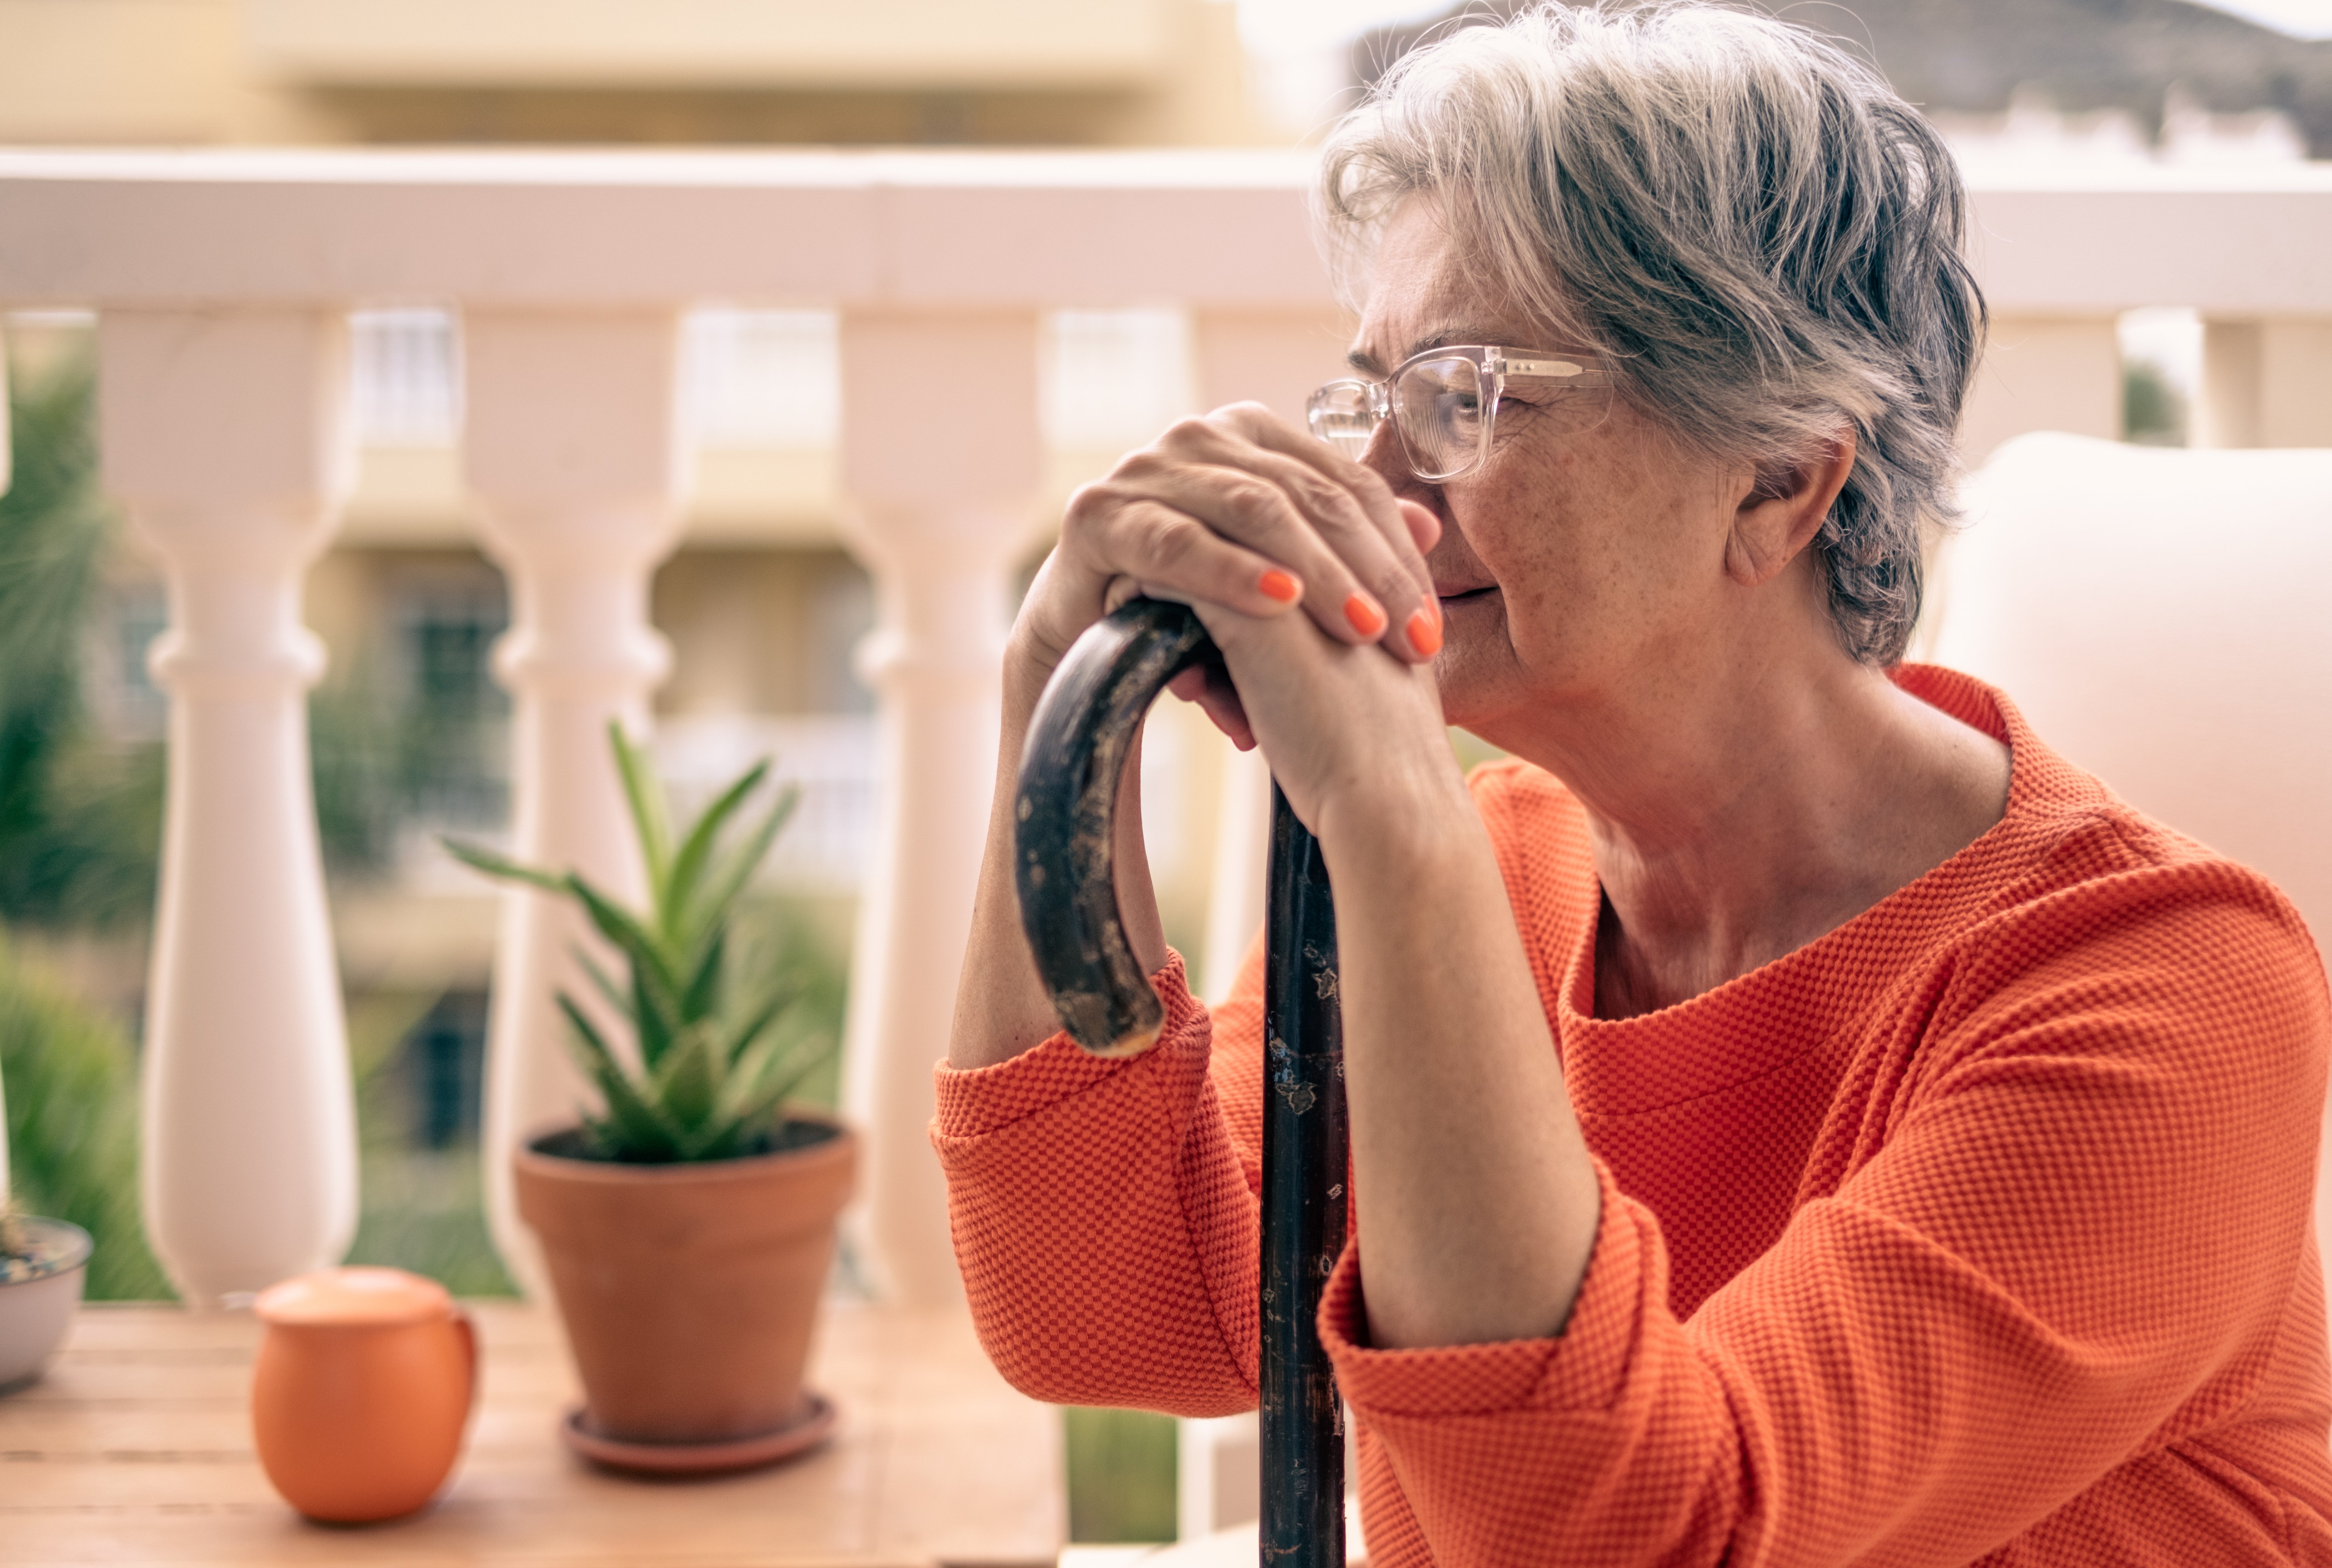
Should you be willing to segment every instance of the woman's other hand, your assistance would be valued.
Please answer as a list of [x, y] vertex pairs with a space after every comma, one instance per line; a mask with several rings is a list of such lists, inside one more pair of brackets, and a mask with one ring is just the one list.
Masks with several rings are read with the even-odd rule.
[[1388, 659], [1379, 648], [1324, 635], [1304, 617], [1257, 617], [1201, 602], [1194, 607], [1223, 656], [1223, 666], [1199, 666], [1176, 678], [1177, 693], [1205, 703], [1219, 723], [1228, 715], [1266, 751], [1274, 778], [1299, 819], [1334, 851], [1346, 844], [1368, 842], [1387, 827], [1424, 813], [1473, 815], [1462, 772], [1448, 741], [1438, 690], [1430, 664]]
[[[1012, 636], [1011, 661], [1033, 690], [1040, 685], [1081, 632], [1122, 600], [1140, 591], [1270, 619], [1300, 606], [1323, 634], [1347, 647], [1377, 642], [1404, 662], [1423, 664], [1439, 648], [1440, 615], [1423, 556], [1439, 531], [1430, 512], [1398, 502], [1379, 474], [1342, 456], [1257, 404], [1242, 403], [1180, 422], [1072, 497], [1057, 545], [1025, 599]], [[1226, 689], [1205, 693], [1187, 681], [1178, 693], [1202, 702], [1235, 739], [1246, 743], [1245, 725]]]

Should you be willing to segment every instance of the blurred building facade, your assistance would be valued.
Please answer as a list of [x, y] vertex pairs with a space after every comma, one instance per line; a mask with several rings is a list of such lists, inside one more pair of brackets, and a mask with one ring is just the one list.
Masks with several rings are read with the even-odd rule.
[[0, 0], [0, 144], [963, 144], [1047, 146], [1247, 145], [1266, 135], [1249, 109], [1233, 5], [1216, 0], [729, 0], [685, 6], [626, 0]]
[[[784, 0], [675, 6], [631, 0], [0, 0], [0, 145], [689, 146], [742, 150], [780, 145], [1257, 146], [1287, 141], [1254, 106], [1232, 5], [1221, 0], [894, 0], [849, 5]], [[846, 549], [836, 479], [839, 352], [831, 312], [712, 309], [691, 318], [684, 351], [683, 415], [693, 472], [683, 545], [655, 575], [653, 617], [675, 655], [657, 701], [661, 760], [684, 797], [770, 751], [805, 794], [774, 862], [774, 883], [795, 894], [845, 900], [855, 893], [872, 842], [872, 704], [852, 655], [874, 617], [870, 580]], [[400, 798], [380, 876], [343, 880], [338, 928], [349, 982], [419, 992], [485, 984], [494, 904], [435, 847], [443, 830], [494, 836], [507, 819], [508, 699], [491, 674], [491, 649], [511, 617], [502, 575], [483, 555], [460, 475], [460, 334], [453, 315], [417, 301], [355, 316], [350, 390], [360, 447], [358, 482], [331, 550], [309, 578], [307, 618], [331, 652], [325, 696], [370, 739]], [[1043, 372], [1052, 455], [1047, 508], [1185, 408], [1187, 335], [1173, 311], [1063, 311], [1048, 319]], [[158, 577], [125, 550], [90, 643], [95, 712], [123, 739], [158, 739], [166, 707], [144, 670], [145, 646], [166, 620]], [[54, 314], [11, 323], [19, 352], [49, 353], [80, 324]], [[1042, 513], [1030, 521], [1031, 562], [1047, 531]]]
[[[0, 0], [0, 146], [473, 146], [693, 147], [734, 151], [814, 144], [1052, 148], [1267, 146], [1289, 141], [1257, 108], [1228, 0], [738, 0], [679, 6], [636, 0]], [[311, 719], [327, 843], [365, 849], [332, 877], [333, 932], [358, 1036], [376, 1014], [394, 1037], [387, 1118], [422, 1150], [474, 1146], [497, 897], [438, 847], [442, 832], [496, 839], [510, 822], [511, 700], [492, 671], [492, 649], [512, 617], [505, 576], [485, 555], [461, 473], [462, 340], [455, 313], [419, 298], [353, 316], [349, 392], [358, 446], [356, 485], [329, 552], [308, 575], [304, 617], [330, 653]], [[654, 577], [652, 616], [674, 658], [655, 700], [659, 762], [685, 808], [766, 754], [803, 795], [769, 870], [770, 890], [799, 901], [840, 963], [876, 837], [874, 706], [854, 655], [875, 618], [872, 581], [848, 548], [838, 475], [839, 350], [833, 312], [712, 307], [688, 320], [680, 412], [691, 473], [682, 543]], [[1189, 330], [1175, 311], [1066, 311], [1048, 316], [1041, 351], [1049, 475], [1026, 543], [1032, 566], [1068, 492], [1187, 408]], [[108, 571], [86, 643], [90, 713], [116, 741], [159, 746], [168, 711], [145, 661], [168, 617], [159, 569], [126, 538]], [[1161, 889], [1188, 942], [1202, 921], [1211, 770], [1179, 765], [1198, 739], [1168, 722], [1152, 749], [1150, 809], [1168, 871]], [[368, 1157], [367, 1222], [472, 1224], [468, 1179]], [[55, 311], [0, 318], [20, 384], [88, 349], [89, 319]], [[141, 963], [105, 947], [81, 960], [91, 990], [132, 1013]], [[432, 1263], [439, 1273], [469, 1267], [465, 1251]]]

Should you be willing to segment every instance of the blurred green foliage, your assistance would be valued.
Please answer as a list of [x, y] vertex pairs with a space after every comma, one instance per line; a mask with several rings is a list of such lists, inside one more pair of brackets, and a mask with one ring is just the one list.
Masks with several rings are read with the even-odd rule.
[[71, 1220], [91, 1232], [95, 1243], [85, 1293], [93, 1299], [165, 1298], [172, 1294], [143, 1237], [139, 1204], [136, 1083], [132, 1047], [118, 1027], [0, 948], [0, 1085], [5, 1085], [12, 1195], [21, 1211]]
[[350, 999], [348, 1027], [358, 1122], [361, 1213], [348, 1263], [396, 1267], [435, 1278], [461, 1297], [514, 1295], [514, 1289], [492, 1246], [484, 1219], [480, 1164], [475, 1139], [436, 1149], [416, 1146], [413, 1135], [416, 1116], [409, 1075], [401, 1071], [403, 1045], [439, 999], [427, 992], [377, 991]]
[[[92, 725], [83, 686], [108, 557], [117, 545], [118, 520], [99, 495], [92, 367], [87, 351], [65, 354], [42, 372], [10, 377], [13, 483], [0, 501], [0, 922], [52, 928], [121, 932], [149, 920], [155, 899], [167, 774], [161, 741], [109, 739]], [[387, 866], [420, 760], [439, 740], [387, 697], [373, 666], [361, 660], [315, 693], [310, 712], [318, 820], [327, 862], [339, 875], [378, 874]]]
[[2140, 359], [2126, 366], [2123, 377], [2123, 424], [2125, 439], [2135, 444], [2166, 446], [2186, 445], [2188, 413], [2184, 397], [2158, 366]]
[[1070, 1540], [1081, 1544], [1167, 1542], [1177, 1538], [1177, 1432], [1172, 1418], [1140, 1410], [1069, 1407], [1064, 1410]]
[[311, 694], [308, 707], [312, 788], [319, 832], [327, 869], [336, 879], [361, 881], [387, 873], [395, 852], [397, 829], [401, 818], [396, 709], [384, 693], [373, 664], [361, 659], [344, 671], [335, 671]]
[[13, 483], [0, 502], [0, 920], [53, 926], [116, 927], [145, 919], [151, 909], [160, 834], [163, 773], [159, 745], [115, 745], [97, 738], [87, 722], [81, 681], [86, 629], [114, 535], [114, 520], [97, 496], [92, 374], [86, 355], [68, 358], [38, 378], [12, 378], [11, 419]]

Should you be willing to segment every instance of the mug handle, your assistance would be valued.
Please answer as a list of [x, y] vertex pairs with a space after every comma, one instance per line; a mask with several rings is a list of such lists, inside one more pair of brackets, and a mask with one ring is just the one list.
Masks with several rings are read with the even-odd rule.
[[481, 1394], [478, 1367], [479, 1351], [476, 1326], [472, 1316], [457, 1305], [453, 1308], [450, 1320], [458, 1332], [464, 1353], [468, 1383], [468, 1410], [474, 1411]]

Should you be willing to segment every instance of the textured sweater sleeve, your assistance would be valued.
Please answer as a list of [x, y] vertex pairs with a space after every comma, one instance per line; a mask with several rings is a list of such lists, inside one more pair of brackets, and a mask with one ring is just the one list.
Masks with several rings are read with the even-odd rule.
[[2144, 874], [2038, 905], [1972, 943], [1940, 983], [1897, 1089], [1874, 1096], [1851, 1176], [1795, 1213], [1779, 1242], [1682, 1321], [1669, 1310], [1664, 1244], [1656, 1218], [1603, 1180], [1604, 1221], [1573, 1315], [1560, 1339], [1400, 1352], [1366, 1346], [1362, 1251], [1347, 1248], [1321, 1311], [1342, 1390], [1390, 1465], [1436, 1563], [1966, 1563], [2042, 1521], [2135, 1453], [2207, 1433], [2242, 1406], [2314, 1256], [2308, 1236], [2328, 1023], [2322, 970], [2298, 920], [2257, 877], [2222, 862]]
[[[982, 1343], [1008, 1381], [1033, 1397], [1056, 1402], [1140, 1407], [1193, 1416], [1223, 1415], [1255, 1407], [1257, 1351], [1257, 1161], [1252, 1146], [1238, 1147], [1209, 1077], [1214, 1022], [1189, 990], [1179, 954], [1152, 981], [1166, 1009], [1159, 1044], [1140, 1056], [1117, 1062], [1086, 1055], [1063, 1033], [1010, 1061], [972, 1071], [939, 1070], [933, 1141], [947, 1176], [952, 1237]], [[1224, 1009], [1228, 1022], [1259, 1015], [1259, 1005], [1243, 995]]]

